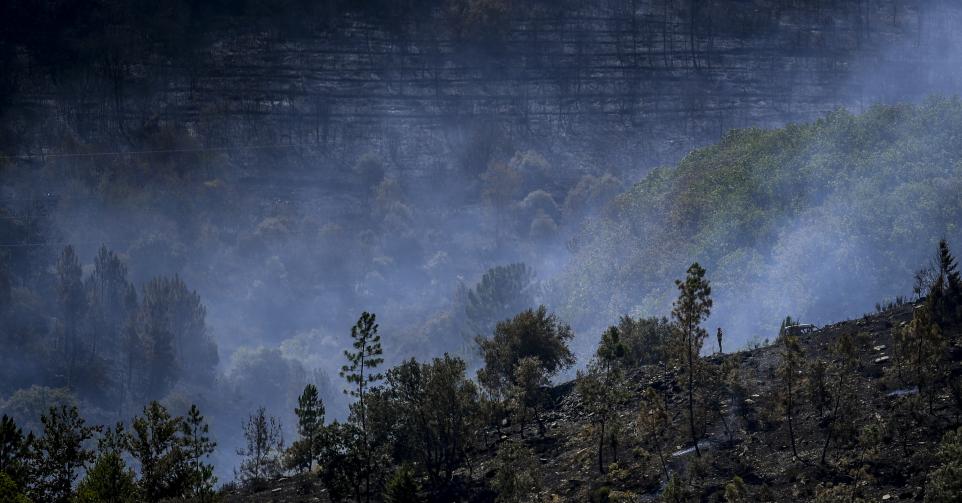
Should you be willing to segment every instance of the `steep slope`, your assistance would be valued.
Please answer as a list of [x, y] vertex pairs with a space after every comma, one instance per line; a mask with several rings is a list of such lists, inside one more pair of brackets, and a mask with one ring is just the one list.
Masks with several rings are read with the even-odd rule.
[[626, 313], [647, 315], [666, 312], [675, 294], [672, 281], [694, 260], [710, 270], [716, 304], [712, 322], [735, 334], [737, 346], [772, 333], [786, 313], [820, 324], [871, 309], [877, 301], [910, 291], [913, 270], [929, 261], [929, 253], [940, 235], [954, 241], [961, 238], [962, 205], [957, 196], [962, 180], [962, 103], [954, 99], [932, 99], [919, 106], [877, 106], [858, 116], [839, 111], [814, 122], [772, 130], [753, 129], [729, 132], [718, 144], [692, 152], [676, 166], [657, 170], [618, 198], [571, 242], [575, 255], [556, 281], [554, 304], [575, 327], [591, 327], [596, 334], [604, 323]]
[[[677, 371], [649, 365], [628, 372], [629, 396], [617, 407], [618, 439], [617, 455], [610, 444], [605, 444], [606, 472], [600, 473], [597, 463], [597, 444], [590, 417], [570, 381], [554, 388], [552, 403], [541, 417], [548, 427], [543, 437], [533, 425], [522, 434], [515, 425], [486, 431], [483, 441], [489, 446], [474, 454], [471, 471], [465, 471], [464, 501], [493, 501], [494, 493], [488, 488], [498, 468], [495, 456], [500, 446], [517, 441], [532, 447], [539, 465], [525, 468], [543, 476], [542, 501], [657, 501], [667, 485], [665, 473], [679, 477], [690, 501], [722, 501], [726, 484], [737, 476], [745, 481], [743, 501], [812, 501], [819, 493], [824, 501], [893, 501], [921, 499], [934, 464], [936, 447], [945, 431], [958, 424], [958, 407], [945, 391], [933, 397], [931, 414], [916, 388], [900, 382], [893, 331], [910, 323], [916, 305], [906, 304], [863, 318], [830, 324], [800, 338], [806, 364], [804, 374], [811, 378], [811, 363], [825, 361], [828, 387], [834, 389], [840, 359], [833, 348], [846, 336], [853, 342], [855, 358], [848, 403], [828, 402], [836, 411], [818, 411], [806, 387], [796, 396], [794, 423], [799, 458], [793, 457], [783, 411], [775, 406], [780, 388], [776, 370], [782, 360], [777, 345], [704, 358], [709, 375], [735, 385], [736, 391], [701, 416], [707, 428], [699, 444], [702, 456], [695, 454], [688, 439], [682, 389]], [[326, 501], [323, 490], [312, 475], [279, 479], [258, 492], [229, 492], [228, 501], [286, 502]], [[641, 423], [651, 409], [643, 394], [650, 387], [667, 398], [670, 425], [663, 443], [664, 468]], [[962, 346], [949, 347], [951, 373], [957, 375]], [[843, 407], [848, 412], [843, 424], [831, 425], [829, 418]], [[836, 436], [825, 446], [829, 427]], [[959, 333], [946, 334], [958, 342]]]

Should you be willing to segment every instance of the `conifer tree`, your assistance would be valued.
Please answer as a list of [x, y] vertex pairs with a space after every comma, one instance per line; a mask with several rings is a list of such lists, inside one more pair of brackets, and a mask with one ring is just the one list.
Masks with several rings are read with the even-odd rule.
[[4, 415], [0, 419], [0, 473], [5, 473], [16, 486], [22, 489], [26, 487], [28, 480], [28, 459], [34, 439], [32, 433], [24, 435], [22, 430], [11, 417]]
[[687, 397], [688, 419], [691, 440], [697, 456], [700, 457], [695, 415], [695, 391], [701, 350], [708, 331], [699, 325], [710, 315], [712, 306], [710, 282], [705, 278], [705, 270], [697, 262], [688, 267], [686, 279], [675, 281], [680, 295], [673, 305], [672, 316], [675, 322], [674, 341], [671, 348], [675, 351], [674, 357], [682, 366], [687, 383]]
[[340, 374], [355, 388], [345, 392], [356, 398], [357, 402], [351, 405], [352, 420], [358, 424], [361, 434], [362, 446], [361, 453], [365, 484], [364, 491], [368, 502], [371, 497], [371, 473], [373, 469], [370, 442], [370, 432], [368, 427], [366, 395], [371, 387], [376, 385], [385, 376], [374, 371], [383, 361], [383, 352], [376, 317], [373, 313], [363, 312], [351, 332], [355, 351], [344, 351], [349, 364], [342, 367]]
[[214, 467], [204, 460], [215, 451], [216, 443], [210, 437], [208, 425], [196, 405], [192, 404], [187, 415], [181, 423], [182, 427], [182, 440], [188, 475], [184, 496], [200, 501], [207, 501], [213, 498], [215, 485], [217, 480], [213, 473]]
[[83, 350], [82, 337], [82, 324], [87, 306], [86, 297], [83, 286], [81, 264], [72, 246], [67, 246], [63, 250], [57, 263], [57, 289], [61, 319], [59, 323], [60, 337], [60, 359], [59, 364], [63, 365], [64, 379], [67, 387], [73, 386], [77, 377], [78, 368]]
[[114, 428], [106, 430], [98, 442], [98, 456], [93, 466], [86, 474], [78, 486], [75, 503], [134, 503], [141, 500], [136, 483], [134, 472], [126, 464], [123, 457], [125, 446], [125, 434], [123, 424], [118, 422]]
[[792, 449], [793, 457], [798, 459], [794, 422], [795, 418], [795, 409], [797, 396], [800, 385], [798, 375], [803, 364], [803, 352], [799, 343], [798, 336], [790, 331], [784, 331], [780, 338], [781, 348], [781, 363], [778, 369], [778, 376], [781, 382], [781, 405], [785, 414]]
[[183, 430], [182, 417], [172, 417], [165, 407], [154, 400], [144, 407], [142, 415], [134, 418], [131, 424], [131, 431], [126, 434], [127, 451], [139, 464], [140, 479], [138, 483], [141, 495], [145, 501], [153, 502], [180, 497], [184, 494], [187, 480], [187, 471], [184, 466], [185, 456], [181, 434]]
[[48, 413], [41, 416], [43, 435], [35, 442], [31, 462], [31, 498], [40, 501], [55, 503], [65, 503], [70, 500], [75, 479], [95, 458], [95, 453], [86, 445], [98, 428], [87, 426], [83, 418], [75, 406], [61, 406], [57, 408], [51, 408]]
[[301, 437], [302, 446], [306, 454], [306, 467], [309, 471], [319, 456], [324, 429], [325, 409], [323, 402], [320, 398], [316, 385], [307, 384], [298, 400], [298, 405], [294, 411], [298, 419], [298, 432]]

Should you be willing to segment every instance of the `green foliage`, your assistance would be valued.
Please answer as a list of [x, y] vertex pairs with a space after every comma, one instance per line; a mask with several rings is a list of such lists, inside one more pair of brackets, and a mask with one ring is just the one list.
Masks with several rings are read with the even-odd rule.
[[620, 341], [625, 349], [625, 359], [629, 364], [638, 365], [652, 364], [663, 362], [666, 358], [666, 353], [673, 329], [667, 318], [650, 317], [633, 319], [629, 316], [622, 316], [617, 327]]
[[[340, 375], [355, 387], [348, 392], [358, 400], [351, 405], [351, 422], [358, 426], [362, 441], [357, 447], [353, 444], [347, 455], [353, 457], [362, 469], [359, 472], [364, 482], [364, 493], [369, 500], [372, 493], [372, 474], [382, 468], [374, 463], [373, 435], [368, 420], [369, 402], [368, 398], [369, 390], [384, 378], [383, 374], [377, 373], [373, 370], [383, 362], [383, 353], [376, 317], [373, 313], [363, 312], [351, 332], [355, 352], [344, 351], [349, 364], [342, 367]], [[354, 486], [356, 497], [360, 497], [358, 486]]]
[[206, 501], [212, 499], [217, 480], [213, 473], [213, 465], [205, 462], [205, 458], [209, 457], [215, 450], [216, 444], [210, 437], [208, 425], [196, 405], [192, 405], [182, 423], [182, 448], [184, 452], [188, 472], [186, 485], [185, 496], [200, 501]]
[[0, 419], [0, 472], [6, 475], [14, 486], [24, 488], [28, 480], [28, 458], [34, 438], [32, 434], [24, 435], [22, 429], [17, 426], [13, 418], [3, 415]]
[[691, 152], [674, 167], [655, 170], [614, 200], [572, 240], [574, 258], [547, 291], [557, 293], [550, 303], [577, 328], [595, 326], [624, 312], [664, 313], [675, 293], [669, 287], [672, 274], [693, 258], [713, 272], [716, 301], [730, 305], [716, 322], [724, 326], [745, 325], [739, 332], [772, 332], [771, 322], [789, 310], [808, 318], [842, 319], [883, 297], [903, 293], [891, 282], [927, 259], [935, 236], [959, 238], [962, 204], [953, 188], [962, 180], [962, 144], [956, 140], [962, 128], [962, 100], [935, 98], [918, 105], [875, 106], [858, 116], [839, 110], [811, 123], [774, 129], [731, 130], [717, 144]]
[[500, 503], [527, 503], [538, 500], [538, 494], [543, 486], [543, 478], [540, 463], [531, 450], [523, 444], [518, 442], [505, 442], [499, 447], [495, 461], [495, 475], [491, 485], [497, 494], [496, 501]]
[[446, 355], [429, 363], [419, 363], [412, 359], [388, 371], [386, 388], [376, 411], [372, 401], [372, 418], [377, 416], [378, 429], [390, 434], [384, 439], [396, 465], [407, 464], [418, 467], [426, 474], [432, 489], [441, 489], [449, 483], [455, 471], [464, 464], [468, 452], [474, 444], [479, 411], [477, 386], [466, 377], [465, 363], [458, 358]]
[[943, 438], [938, 449], [939, 466], [929, 474], [926, 488], [925, 499], [926, 503], [947, 503], [962, 500], [962, 428], [954, 431], [949, 431]]
[[140, 500], [133, 471], [126, 465], [121, 455], [117, 452], [108, 451], [101, 454], [77, 487], [75, 503], [133, 503]]
[[724, 485], [724, 499], [725, 503], [742, 503], [748, 501], [747, 489], [742, 478], [736, 475]]
[[962, 317], [962, 278], [958, 272], [956, 260], [950, 251], [946, 240], [942, 239], [939, 243], [937, 256], [935, 262], [937, 267], [934, 281], [931, 286], [927, 303], [935, 322], [944, 327], [958, 322]]
[[58, 408], [51, 408], [49, 412], [41, 417], [43, 428], [43, 435], [37, 439], [32, 450], [29, 493], [32, 499], [45, 502], [64, 503], [70, 501], [74, 480], [95, 458], [95, 454], [86, 445], [98, 428], [88, 426], [76, 407], [62, 406]]
[[30, 501], [17, 484], [6, 472], [0, 471], [0, 501], [11, 503], [30, 503]]
[[82, 323], [87, 306], [85, 293], [82, 280], [82, 267], [72, 246], [67, 246], [63, 250], [57, 263], [57, 290], [60, 314], [58, 329], [60, 333], [59, 350], [59, 361], [67, 387], [76, 385], [76, 380], [80, 371], [85, 347], [83, 339], [84, 335]]
[[206, 309], [197, 293], [190, 290], [177, 275], [172, 278], [158, 277], [144, 285], [140, 312], [138, 319], [149, 354], [148, 361], [151, 365], [150, 384], [155, 396], [162, 396], [177, 379], [183, 379], [200, 384], [209, 384], [213, 382], [215, 368], [219, 360], [216, 346], [206, 326]]
[[695, 422], [697, 375], [701, 364], [700, 353], [708, 332], [701, 326], [701, 322], [710, 315], [712, 306], [711, 287], [705, 276], [705, 270], [696, 262], [689, 267], [685, 281], [677, 280], [675, 283], [679, 292], [678, 298], [673, 305], [672, 316], [675, 323], [670, 355], [683, 369], [687, 383], [687, 402], [690, 436], [696, 453], [700, 458], [700, 452]]
[[364, 312], [351, 330], [351, 337], [354, 341], [353, 346], [356, 351], [344, 351], [349, 364], [342, 367], [340, 375], [356, 388], [345, 392], [358, 399], [363, 408], [364, 394], [368, 388], [383, 379], [383, 375], [372, 371], [383, 362], [381, 340], [376, 322], [376, 314]]
[[524, 428], [532, 416], [538, 422], [540, 434], [544, 435], [544, 427], [540, 417], [540, 412], [546, 403], [548, 380], [543, 365], [538, 357], [525, 357], [518, 361], [514, 371], [513, 382], [509, 392], [509, 401], [511, 409], [520, 425], [521, 436], [524, 437]]
[[690, 495], [683, 481], [675, 474], [673, 474], [661, 495], [661, 501], [667, 503], [680, 503], [687, 502]]
[[628, 396], [627, 387], [623, 373], [620, 368], [607, 366], [599, 360], [594, 360], [589, 364], [587, 373], [579, 371], [576, 383], [576, 390], [581, 401], [582, 406], [589, 415], [597, 444], [597, 455], [598, 469], [603, 474], [605, 470], [605, 451], [606, 445], [615, 457], [617, 454], [617, 447], [623, 441], [619, 436], [616, 409]]
[[388, 481], [385, 488], [384, 498], [387, 503], [420, 503], [426, 501], [419, 496], [420, 489], [413, 469], [408, 465], [403, 465], [399, 467]]
[[621, 338], [620, 331], [617, 327], [611, 326], [603, 334], [600, 342], [596, 351], [596, 357], [603, 366], [610, 368], [618, 365], [626, 358], [627, 352], [626, 346], [622, 343]]
[[298, 432], [302, 439], [295, 443], [302, 452], [301, 461], [297, 465], [301, 471], [309, 471], [319, 454], [324, 428], [325, 407], [321, 400], [316, 386], [312, 384], [307, 384], [298, 400], [298, 405], [294, 411], [298, 419]]
[[361, 490], [367, 468], [365, 460], [365, 446], [362, 433], [357, 425], [350, 423], [342, 423], [335, 421], [325, 428], [325, 441], [322, 446], [319, 464], [321, 468], [320, 475], [321, 480], [333, 501], [343, 501], [352, 495], [357, 502], [361, 500]]
[[127, 448], [131, 455], [139, 464], [140, 479], [138, 483], [141, 494], [145, 501], [154, 502], [170, 498], [176, 498], [185, 494], [189, 476], [186, 466], [187, 457], [182, 447], [181, 433], [184, 427], [182, 417], [172, 417], [160, 403], [153, 401], [143, 408], [142, 415], [134, 418], [131, 424], [131, 431], [126, 434]]
[[531, 308], [534, 303], [533, 291], [534, 273], [528, 266], [521, 262], [488, 269], [477, 284], [466, 292], [464, 298], [467, 329], [471, 338], [491, 334], [499, 321], [506, 319], [519, 312]]
[[548, 377], [573, 364], [575, 359], [567, 345], [573, 337], [573, 333], [568, 325], [561, 323], [554, 314], [549, 314], [543, 305], [536, 310], [529, 309], [517, 314], [513, 319], [500, 322], [496, 325], [493, 337], [489, 339], [478, 337], [477, 341], [486, 366], [479, 372], [479, 381], [491, 391], [499, 395], [507, 392], [514, 378], [515, 367], [523, 357], [538, 357]]

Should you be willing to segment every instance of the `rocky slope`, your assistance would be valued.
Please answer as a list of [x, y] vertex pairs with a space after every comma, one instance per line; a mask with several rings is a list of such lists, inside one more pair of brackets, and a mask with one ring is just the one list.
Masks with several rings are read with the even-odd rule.
[[[595, 439], [588, 434], [591, 418], [587, 415], [571, 382], [560, 385], [553, 389], [555, 400], [542, 417], [549, 428], [542, 438], [533, 426], [523, 435], [540, 460], [545, 489], [541, 495], [547, 501], [603, 501], [602, 493], [620, 494], [624, 501], [650, 501], [658, 499], [666, 484], [662, 468], [650, 445], [642, 444], [638, 420], [647, 410], [640, 397], [649, 386], [666, 394], [672, 425], [669, 441], [663, 447], [667, 471], [690, 483], [688, 500], [722, 501], [725, 484], [737, 475], [745, 481], [748, 501], [809, 501], [833, 487], [843, 500], [892, 501], [921, 499], [941, 434], [958, 421], [956, 407], [948, 393], [935, 397], [932, 415], [926, 411], [925, 401], [918, 401], [918, 388], [900, 383], [893, 347], [893, 328], [903, 327], [912, 319], [912, 303], [873, 315], [826, 326], [800, 337], [806, 362], [833, 361], [833, 346], [844, 333], [853, 337], [857, 356], [857, 371], [852, 379], [854, 402], [850, 403], [850, 435], [832, 440], [824, 464], [819, 462], [825, 441], [826, 415], [817, 413], [809, 393], [802, 391], [797, 397], [795, 429], [799, 458], [794, 459], [783, 417], [773, 405], [777, 391], [775, 374], [782, 357], [775, 345], [705, 358], [708, 367], [715, 370], [735, 364], [741, 391], [722, 400], [722, 406], [709, 412], [699, 457], [687, 441], [682, 388], [674, 372], [651, 366], [633, 370], [629, 376], [630, 397], [618, 408], [621, 430], [617, 459], [609, 447], [605, 455], [610, 464], [604, 475], [598, 471]], [[493, 493], [486, 487], [495, 470], [494, 459], [498, 443], [520, 439], [518, 429], [509, 427], [501, 431], [490, 430], [486, 436], [489, 447], [475, 454], [471, 472], [463, 473], [466, 501], [492, 501]], [[325, 501], [324, 491], [311, 475], [279, 479], [260, 492], [232, 492], [227, 501], [287, 502]], [[949, 348], [950, 355], [960, 355], [958, 346]], [[828, 377], [832, 376], [833, 363], [828, 364]], [[958, 357], [951, 364], [957, 371]], [[803, 373], [810, 378], [810, 366]]]

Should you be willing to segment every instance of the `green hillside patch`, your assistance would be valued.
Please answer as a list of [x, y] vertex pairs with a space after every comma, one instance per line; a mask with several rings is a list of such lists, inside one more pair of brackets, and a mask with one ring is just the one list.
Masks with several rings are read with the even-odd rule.
[[602, 215], [587, 223], [573, 242], [574, 258], [550, 290], [559, 293], [556, 304], [576, 328], [593, 329], [621, 314], [652, 315], [668, 311], [673, 293], [672, 280], [694, 259], [706, 266], [717, 291], [716, 313], [708, 323], [728, 328], [735, 344], [773, 335], [782, 316], [789, 313], [817, 323], [870, 309], [878, 299], [910, 293], [912, 272], [927, 262], [935, 241], [941, 236], [957, 241], [962, 207], [962, 103], [956, 98], [933, 98], [919, 105], [876, 106], [859, 115], [839, 110], [811, 124], [791, 125], [775, 130], [748, 129], [730, 131], [718, 144], [692, 152], [676, 166], [657, 169], [611, 203]]

